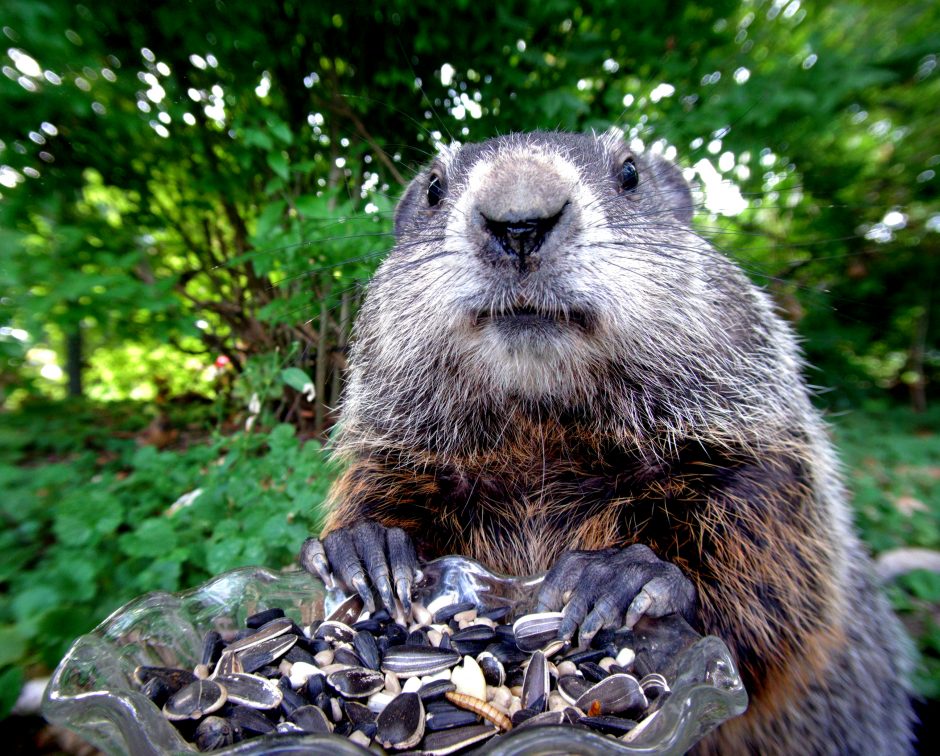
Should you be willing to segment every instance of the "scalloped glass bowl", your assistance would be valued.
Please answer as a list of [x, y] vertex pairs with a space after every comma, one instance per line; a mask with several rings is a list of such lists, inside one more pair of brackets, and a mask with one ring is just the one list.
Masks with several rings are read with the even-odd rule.
[[[276, 572], [261, 568], [242, 568], [220, 575], [196, 589], [177, 594], [153, 593], [134, 600], [114, 613], [92, 632], [77, 639], [56, 670], [46, 691], [42, 711], [48, 721], [67, 727], [106, 753], [142, 755], [195, 752], [150, 700], [137, 691], [132, 672], [140, 664], [193, 668], [201, 653], [202, 639], [208, 629], [238, 629], [251, 613], [277, 606], [303, 625], [327, 615], [345, 596], [337, 590], [327, 591], [322, 582], [302, 571]], [[630, 743], [575, 727], [527, 727], [492, 740], [477, 752], [491, 754], [579, 753], [584, 754], [682, 754], [722, 722], [745, 711], [748, 699], [727, 647], [715, 636], [695, 638], [674, 660], [673, 692], [646, 727]], [[426, 602], [445, 593], [490, 608], [505, 604], [520, 608], [530, 600], [542, 577], [511, 579], [492, 574], [476, 562], [459, 557], [446, 557], [425, 565], [421, 591]], [[212, 753], [250, 755], [325, 752], [336, 754], [368, 754], [366, 750], [340, 736], [294, 735], [248, 740]]]

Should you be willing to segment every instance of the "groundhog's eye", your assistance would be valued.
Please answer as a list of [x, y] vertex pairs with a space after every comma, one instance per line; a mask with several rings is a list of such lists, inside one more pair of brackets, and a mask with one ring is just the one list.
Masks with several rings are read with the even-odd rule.
[[631, 157], [624, 162], [620, 172], [619, 179], [621, 190], [628, 192], [632, 192], [637, 188], [639, 181], [638, 171]]
[[443, 182], [440, 176], [436, 174], [432, 174], [428, 185], [427, 196], [429, 206], [434, 207], [443, 199], [445, 192]]

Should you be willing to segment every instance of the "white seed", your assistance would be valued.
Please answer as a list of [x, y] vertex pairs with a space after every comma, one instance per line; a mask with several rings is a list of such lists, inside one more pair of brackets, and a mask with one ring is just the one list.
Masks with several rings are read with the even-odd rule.
[[322, 668], [333, 663], [334, 657], [334, 653], [331, 649], [326, 649], [315, 654], [314, 657], [316, 664]]
[[625, 668], [629, 668], [633, 663], [635, 659], [635, 653], [632, 649], [624, 647], [618, 653], [616, 659], [617, 664]]
[[512, 696], [511, 701], [508, 708], [507, 713], [510, 717], [515, 713], [522, 709], [521, 699], [516, 696]]
[[612, 657], [607, 656], [601, 659], [598, 664], [603, 670], [609, 672], [612, 665], [616, 664], [616, 660]]
[[561, 661], [557, 666], [557, 672], [558, 676], [564, 676], [578, 673], [577, 667], [572, 661]]
[[370, 696], [367, 701], [367, 705], [371, 711], [377, 714], [384, 710], [388, 703], [396, 697], [394, 694], [391, 694], [384, 691], [378, 691]]
[[546, 658], [550, 657], [569, 646], [569, 641], [557, 640], [550, 643], [543, 648], [542, 651]]
[[209, 669], [207, 665], [202, 664], [198, 664], [193, 668], [193, 673], [197, 679], [208, 679], [209, 675]]
[[416, 677], [407, 678], [402, 686], [401, 684], [401, 692], [408, 693], [417, 692], [421, 688], [423, 684], [420, 678]]
[[431, 644], [435, 647], [439, 646], [443, 637], [441, 632], [432, 629], [427, 632], [428, 638]]
[[432, 675], [422, 676], [421, 681], [423, 685], [432, 682], [440, 680], [451, 680], [451, 671], [446, 669]]
[[489, 691], [490, 693], [489, 702], [506, 713], [512, 702], [513, 698], [508, 688], [504, 686], [490, 686]]
[[553, 691], [549, 694], [548, 703], [548, 707], [549, 711], [562, 711], [569, 706], [569, 705], [557, 691]]
[[385, 675], [385, 690], [391, 693], [396, 694], [400, 693], [402, 689], [401, 685], [397, 677], [394, 673], [388, 672]]
[[475, 625], [484, 625], [489, 627], [495, 629], [497, 626], [495, 621], [487, 617], [479, 617], [472, 623]]
[[459, 623], [464, 622], [471, 622], [477, 619], [477, 613], [476, 609], [470, 609], [465, 611], [455, 614], [453, 619]]
[[304, 662], [296, 662], [292, 664], [289, 677], [292, 688], [296, 690], [303, 686], [311, 676], [322, 672], [317, 666]]
[[458, 599], [456, 595], [449, 593], [443, 593], [427, 605], [427, 610], [432, 616], [437, 613], [438, 610], [458, 602]]
[[319, 671], [326, 675], [328, 675], [333, 672], [342, 670], [347, 669], [351, 667], [351, 665], [339, 663], [336, 663], [328, 665], [319, 668]]
[[451, 681], [456, 685], [456, 692], [472, 696], [484, 701], [487, 701], [487, 685], [481, 668], [474, 658], [468, 655], [464, 657], [464, 664], [453, 669], [450, 676]]
[[415, 621], [420, 626], [429, 624], [432, 619], [432, 614], [425, 606], [419, 603], [412, 603], [412, 615]]
[[491, 701], [490, 700], [489, 704], [502, 713], [509, 716], [509, 710], [508, 705], [504, 705], [500, 703]]
[[365, 733], [360, 730], [357, 730], [349, 735], [348, 739], [352, 742], [354, 742], [364, 747], [368, 747], [371, 741], [371, 740]]

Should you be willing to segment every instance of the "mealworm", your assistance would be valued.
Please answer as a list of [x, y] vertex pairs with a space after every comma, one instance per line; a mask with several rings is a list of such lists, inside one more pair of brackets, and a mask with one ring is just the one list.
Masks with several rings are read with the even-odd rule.
[[472, 712], [496, 725], [503, 731], [509, 731], [512, 727], [511, 720], [502, 712], [487, 702], [475, 697], [466, 694], [449, 691], [444, 694], [448, 701], [459, 707]]

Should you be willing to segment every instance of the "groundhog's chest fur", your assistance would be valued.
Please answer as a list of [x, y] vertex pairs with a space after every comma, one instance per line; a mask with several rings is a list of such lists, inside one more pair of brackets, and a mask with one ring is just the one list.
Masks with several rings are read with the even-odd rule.
[[[600, 439], [575, 424], [568, 427], [558, 422], [531, 423], [517, 417], [509, 423], [501, 443], [486, 453], [442, 458], [432, 455], [403, 455], [392, 466], [384, 453], [364, 474], [349, 478], [349, 486], [375, 485], [374, 469], [383, 469], [381, 517], [397, 521], [413, 535], [419, 553], [426, 559], [453, 553], [465, 554], [502, 573], [520, 575], [545, 571], [568, 549], [598, 549], [640, 542], [654, 546], [671, 560], [686, 564], [696, 559], [697, 547], [686, 534], [692, 520], [702, 517], [711, 488], [720, 484], [729, 467], [744, 468], [747, 462], [728, 453], [692, 443], [665, 458], [635, 444]], [[350, 497], [361, 499], [364, 492], [349, 491]]]

